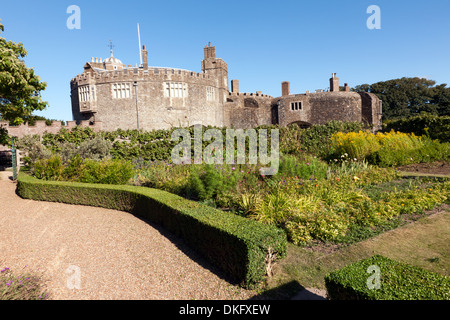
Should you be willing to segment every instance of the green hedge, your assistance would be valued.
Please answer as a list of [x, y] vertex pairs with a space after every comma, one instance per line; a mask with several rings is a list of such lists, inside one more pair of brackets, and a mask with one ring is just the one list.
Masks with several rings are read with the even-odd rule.
[[[329, 298], [333, 300], [450, 300], [450, 277], [427, 271], [417, 267], [394, 261], [379, 255], [354, 263], [325, 276], [325, 282]], [[374, 287], [368, 288], [376, 283], [374, 279], [375, 275], [373, 270], [367, 270], [371, 266], [376, 266], [379, 268], [380, 282], [379, 288]]]
[[285, 258], [287, 244], [286, 235], [282, 230], [200, 204], [161, 190], [125, 185], [107, 185], [67, 182], [43, 181], [32, 177], [21, 172], [18, 177], [17, 192], [21, 197], [34, 200], [59, 202], [108, 208], [128, 212], [161, 226], [182, 239], [205, 258], [226, 273], [230, 279], [248, 288], [255, 288], [264, 279], [268, 266], [276, 259]]
[[426, 115], [421, 115], [404, 118], [397, 119], [393, 120], [386, 120], [383, 124], [383, 131], [389, 132], [391, 130], [403, 132], [408, 133], [413, 133], [419, 136], [426, 135], [433, 139], [437, 139], [441, 142], [450, 142], [450, 116], [439, 116], [435, 115], [425, 114]]

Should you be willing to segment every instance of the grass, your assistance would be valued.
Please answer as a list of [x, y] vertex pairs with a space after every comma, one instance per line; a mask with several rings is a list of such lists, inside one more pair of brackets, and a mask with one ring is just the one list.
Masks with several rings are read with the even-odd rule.
[[295, 288], [295, 286], [286, 286], [286, 284], [295, 282], [306, 288], [314, 288], [325, 289], [324, 276], [330, 272], [343, 267], [351, 263], [367, 258], [376, 254], [380, 254], [392, 259], [445, 275], [450, 275], [450, 243], [448, 235], [450, 234], [450, 207], [446, 205], [439, 209], [435, 209], [438, 213], [426, 216], [418, 220], [364, 241], [338, 249], [332, 246], [323, 246], [320, 250], [296, 246], [289, 243], [287, 257], [276, 266], [276, 275], [267, 283], [267, 289], [273, 292], [275, 287], [285, 287], [285, 290], [277, 293], [278, 297], [294, 295], [296, 291], [289, 291], [289, 288]]

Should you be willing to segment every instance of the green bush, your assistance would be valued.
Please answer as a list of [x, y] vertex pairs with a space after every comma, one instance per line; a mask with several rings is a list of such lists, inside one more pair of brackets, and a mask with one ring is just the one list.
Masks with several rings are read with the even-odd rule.
[[112, 147], [112, 142], [99, 136], [95, 137], [96, 138], [86, 140], [81, 143], [77, 152], [82, 158], [86, 158], [90, 159], [99, 160], [110, 158], [110, 154]]
[[302, 129], [296, 125], [280, 128], [280, 152], [286, 154], [299, 154], [299, 152], [304, 151], [310, 154], [314, 154], [320, 158], [326, 157], [330, 153], [331, 145], [331, 136], [338, 132], [357, 132], [364, 129], [363, 123], [359, 122], [350, 122], [334, 121], [334, 120], [322, 125], [314, 125], [307, 129]]
[[36, 178], [46, 180], [62, 180], [62, 175], [64, 168], [63, 163], [62, 165], [61, 157], [56, 155], [52, 155], [49, 159], [44, 159], [35, 161], [31, 166], [31, 172]]
[[308, 155], [304, 155], [300, 158], [292, 155], [285, 155], [281, 157], [280, 162], [278, 173], [277, 175], [284, 178], [289, 177], [297, 177], [301, 179], [307, 179], [314, 178], [321, 179], [327, 177], [327, 173], [328, 167], [327, 163], [323, 162], [316, 158]]
[[[95, 132], [90, 128], [75, 127], [72, 131], [62, 128], [58, 134], [47, 133], [42, 136], [42, 142], [38, 140], [39, 148], [46, 148], [45, 152], [61, 155], [64, 164], [78, 152], [83, 158], [103, 159], [110, 156], [115, 159], [133, 160], [138, 158], [148, 161], [167, 161], [171, 159], [171, 151], [179, 142], [171, 140], [172, 133], [176, 129], [145, 131], [117, 129], [111, 132]], [[280, 152], [284, 154], [297, 154], [303, 151], [322, 157], [328, 153], [330, 146], [330, 136], [339, 131], [345, 132], [363, 130], [363, 124], [358, 122], [351, 122], [332, 121], [323, 125], [315, 125], [307, 129], [302, 129], [296, 125], [280, 128], [276, 126], [259, 126], [256, 130], [265, 129], [269, 130], [280, 129]], [[204, 127], [203, 132], [209, 129], [220, 129], [224, 138], [222, 146], [226, 147], [226, 128]], [[189, 130], [192, 138], [194, 135], [194, 128], [184, 128]], [[203, 141], [203, 148], [209, 145], [210, 141]], [[248, 152], [248, 142], [245, 148]], [[25, 142], [28, 138], [20, 139]], [[269, 140], [268, 146], [272, 145]]]
[[62, 162], [60, 155], [54, 155], [47, 159], [39, 160], [31, 164], [30, 172], [36, 178], [45, 180], [64, 181], [71, 181], [91, 183], [110, 184], [126, 184], [134, 175], [134, 169], [131, 162], [122, 160], [112, 160], [106, 159], [101, 161], [89, 159], [82, 159], [80, 155], [76, 154], [65, 166]]
[[66, 182], [45, 181], [36, 179], [21, 172], [18, 177], [17, 192], [23, 198], [45, 201], [50, 201], [109, 208], [129, 212], [150, 222], [158, 224], [182, 239], [201, 254], [213, 264], [225, 272], [230, 279], [250, 288], [256, 287], [262, 280], [275, 259], [280, 259], [286, 256], [286, 236], [284, 232], [274, 227], [265, 225], [191, 201], [161, 190], [125, 185], [120, 186]]
[[23, 159], [24, 163], [28, 165], [38, 160], [47, 159], [52, 155], [51, 151], [47, 149], [45, 145], [42, 143], [39, 135], [29, 135], [20, 139], [16, 139], [16, 147], [21, 150], [25, 152]]
[[[331, 273], [325, 276], [325, 282], [329, 298], [333, 300], [450, 300], [450, 277], [424, 270], [423, 269], [398, 262], [376, 254], [375, 256], [352, 264]], [[375, 270], [370, 269], [371, 266], [376, 266], [379, 271], [379, 287], [377, 286]]]

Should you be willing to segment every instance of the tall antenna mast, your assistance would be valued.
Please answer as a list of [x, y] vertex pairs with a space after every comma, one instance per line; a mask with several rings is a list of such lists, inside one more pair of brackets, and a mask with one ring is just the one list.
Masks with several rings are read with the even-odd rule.
[[143, 64], [142, 55], [141, 43], [140, 34], [139, 23], [137, 24], [138, 34], [139, 46], [140, 62], [140, 66], [144, 65]]

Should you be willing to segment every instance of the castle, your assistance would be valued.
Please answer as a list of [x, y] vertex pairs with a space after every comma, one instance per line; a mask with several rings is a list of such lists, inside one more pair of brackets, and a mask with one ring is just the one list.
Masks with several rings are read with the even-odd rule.
[[73, 120], [77, 122], [101, 123], [103, 130], [111, 131], [119, 128], [148, 130], [176, 127], [186, 127], [201, 123], [206, 126], [245, 128], [275, 124], [285, 126], [295, 123], [303, 127], [325, 123], [331, 120], [352, 121], [362, 121], [373, 126], [374, 130], [381, 128], [382, 103], [374, 94], [352, 92], [347, 84], [341, 89], [339, 85], [339, 79], [333, 72], [330, 82], [330, 91], [307, 92], [303, 94], [290, 94], [290, 82], [283, 82], [281, 86], [282, 96], [274, 97], [260, 93], [243, 93], [239, 91], [239, 80], [231, 80], [231, 90], [229, 89], [228, 66], [224, 60], [216, 57], [216, 47], [209, 44], [204, 48], [204, 56], [200, 73], [181, 69], [157, 67], [150, 67], [148, 61], [148, 53], [144, 45], [142, 49], [142, 64], [138, 66], [127, 66], [114, 56], [112, 48], [110, 57], [104, 60], [95, 57], [84, 65], [84, 72], [71, 80], [71, 96]]

